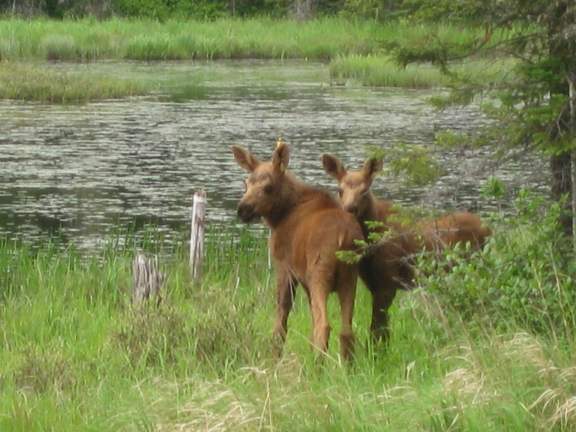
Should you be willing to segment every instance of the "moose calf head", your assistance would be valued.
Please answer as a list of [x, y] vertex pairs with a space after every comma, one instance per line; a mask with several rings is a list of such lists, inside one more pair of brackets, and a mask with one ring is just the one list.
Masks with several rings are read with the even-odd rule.
[[242, 222], [250, 222], [262, 217], [269, 217], [283, 207], [283, 200], [286, 195], [286, 172], [289, 161], [289, 148], [283, 141], [279, 141], [270, 161], [260, 161], [249, 151], [239, 146], [232, 146], [232, 151], [237, 162], [249, 174], [245, 181], [245, 192], [238, 205], [237, 213]]
[[357, 216], [364, 213], [366, 207], [369, 203], [369, 194], [371, 185], [376, 174], [382, 170], [383, 160], [372, 159], [368, 159], [361, 170], [355, 171], [348, 171], [336, 157], [325, 153], [322, 157], [322, 161], [325, 172], [332, 177], [337, 180], [339, 188], [338, 190], [341, 203], [345, 210]]

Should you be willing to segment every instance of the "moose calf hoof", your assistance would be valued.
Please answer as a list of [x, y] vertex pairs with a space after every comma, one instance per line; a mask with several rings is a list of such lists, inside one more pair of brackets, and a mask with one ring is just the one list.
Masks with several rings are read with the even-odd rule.
[[388, 342], [389, 338], [389, 329], [384, 326], [380, 327], [373, 327], [371, 330], [371, 339], [374, 346], [386, 346]]
[[341, 354], [342, 358], [346, 361], [352, 360], [354, 352], [354, 348], [355, 340], [354, 335], [350, 333], [340, 334]]
[[282, 334], [274, 333], [272, 337], [272, 354], [274, 358], [278, 359], [282, 357], [285, 338]]

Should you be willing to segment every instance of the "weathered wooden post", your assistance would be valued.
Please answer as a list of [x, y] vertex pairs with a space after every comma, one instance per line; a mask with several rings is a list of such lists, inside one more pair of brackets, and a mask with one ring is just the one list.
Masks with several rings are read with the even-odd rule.
[[138, 253], [133, 261], [133, 304], [138, 305], [151, 298], [155, 298], [158, 305], [161, 301], [161, 297], [160, 292], [165, 280], [165, 275], [158, 270], [158, 261], [156, 257], [148, 258], [143, 253]]
[[[267, 263], [268, 267], [268, 272], [271, 272], [272, 268], [272, 260], [271, 249], [272, 248], [268, 247], [268, 253], [267, 257], [268, 259]], [[270, 240], [272, 234], [272, 231], [270, 230], [269, 229], [268, 240], [267, 240], [269, 244]]]
[[[569, 86], [569, 127], [572, 143], [576, 142], [576, 70], [575, 70], [568, 74], [567, 79]], [[571, 190], [572, 230], [572, 241], [574, 250], [576, 251], [576, 151], [574, 148], [571, 152]]]
[[298, 21], [304, 21], [312, 19], [314, 16], [315, 8], [316, 4], [316, 0], [296, 0], [294, 4], [294, 9], [295, 16]]
[[193, 282], [196, 284], [200, 282], [202, 275], [203, 247], [204, 243], [204, 227], [206, 200], [206, 194], [203, 190], [194, 194], [191, 221], [190, 257], [190, 269]]

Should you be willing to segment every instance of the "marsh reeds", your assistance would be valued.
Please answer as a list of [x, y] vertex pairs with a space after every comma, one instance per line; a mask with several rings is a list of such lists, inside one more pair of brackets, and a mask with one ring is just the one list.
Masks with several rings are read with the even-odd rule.
[[340, 56], [330, 62], [330, 75], [332, 80], [338, 82], [351, 80], [366, 86], [379, 87], [423, 88], [444, 87], [449, 85], [456, 79], [484, 84], [502, 85], [514, 78], [513, 69], [515, 62], [509, 59], [496, 59], [490, 58], [478, 59], [464, 63], [455, 63], [450, 66], [450, 74], [443, 73], [438, 67], [427, 64], [414, 64], [403, 67], [399, 66], [390, 55], [354, 55]]
[[[89, 66], [68, 73], [41, 62], [91, 62], [105, 60], [169, 61], [178, 60], [256, 59], [330, 61], [330, 74], [333, 81], [353, 80], [363, 85], [417, 88], [445, 86], [451, 79], [435, 68], [425, 65], [398, 67], [389, 56], [391, 44], [448, 43], [463, 46], [482, 36], [482, 29], [440, 24], [413, 24], [396, 21], [385, 23], [346, 20], [341, 18], [324, 18], [304, 23], [266, 18], [255, 18], [246, 20], [222, 19], [211, 21], [165, 21], [111, 19], [104, 21], [86, 19], [58, 21], [44, 20], [0, 19], [0, 98], [57, 103], [77, 103], [155, 93], [158, 84], [133, 75], [126, 77], [104, 76], [92, 73]], [[486, 82], [492, 80], [500, 82], [508, 78], [512, 62], [504, 60], [494, 61], [479, 55], [480, 59], [455, 67], [455, 72]], [[193, 83], [173, 97], [177, 99], [206, 97], [206, 89], [197, 83]], [[499, 33], [492, 36], [493, 44], [510, 35]]]
[[0, 98], [51, 103], [79, 103], [100, 100], [124, 98], [132, 96], [142, 95], [150, 92], [152, 87], [144, 82], [128, 80], [86, 72], [70, 72], [52, 68], [48, 68], [33, 64], [0, 62]]
[[[420, 24], [392, 21], [388, 23], [337, 18], [324, 18], [302, 23], [290, 20], [279, 20], [268, 18], [220, 19], [213, 21], [165, 21], [112, 19], [104, 21], [88, 20], [67, 20], [63, 21], [4, 19], [0, 21], [0, 59], [51, 59], [89, 61], [104, 59], [159, 60], [178, 59], [236, 59], [240, 58], [329, 60], [339, 55], [380, 53], [388, 42], [408, 39], [410, 44], [431, 38], [440, 42], [460, 42], [463, 46], [471, 40], [483, 37], [483, 28], [457, 26], [445, 24]], [[507, 36], [501, 32], [492, 36], [494, 43]]]

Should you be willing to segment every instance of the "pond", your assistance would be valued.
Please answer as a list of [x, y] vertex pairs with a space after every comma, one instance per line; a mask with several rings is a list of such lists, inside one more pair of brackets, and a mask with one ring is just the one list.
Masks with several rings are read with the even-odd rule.
[[[223, 61], [219, 62], [59, 64], [50, 64], [45, 67], [150, 80], [159, 84], [157, 95], [146, 97], [69, 106], [0, 101], [0, 236], [34, 241], [55, 235], [84, 247], [97, 244], [116, 227], [129, 225], [139, 229], [149, 224], [157, 225], [168, 234], [187, 230], [193, 192], [204, 188], [208, 197], [207, 216], [212, 223], [236, 224], [235, 205], [243, 191], [242, 181], [244, 174], [234, 162], [229, 147], [233, 144], [245, 145], [263, 158], [268, 157], [279, 135], [291, 145], [291, 169], [308, 182], [334, 189], [332, 181], [323, 172], [319, 156], [327, 152], [337, 155], [349, 166], [359, 167], [366, 155], [368, 146], [388, 147], [400, 142], [432, 145], [436, 132], [446, 129], [475, 130], [488, 122], [475, 107], [435, 111], [425, 101], [434, 92], [399, 89], [369, 89], [351, 85], [330, 85], [327, 66], [318, 62]], [[464, 209], [487, 210], [490, 203], [480, 201], [479, 189], [487, 176], [496, 175], [513, 188], [529, 183], [537, 187], [544, 187], [542, 164], [528, 155], [496, 169], [484, 165], [488, 150], [460, 150], [444, 153], [441, 162], [447, 173], [434, 185], [420, 188], [408, 187], [400, 180], [392, 177], [379, 177], [375, 185], [376, 194], [402, 203], [448, 210]]]

